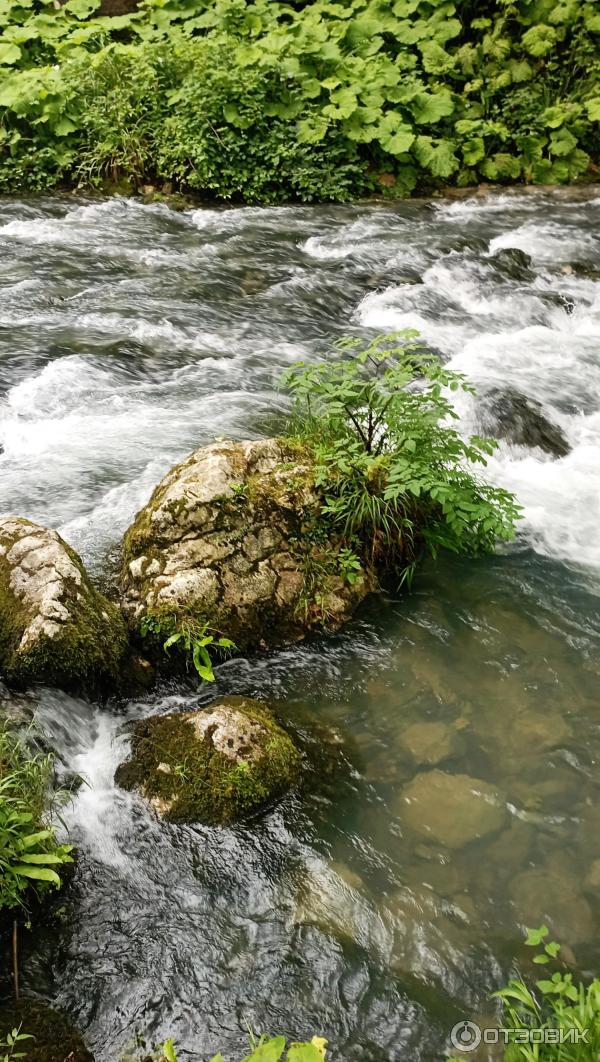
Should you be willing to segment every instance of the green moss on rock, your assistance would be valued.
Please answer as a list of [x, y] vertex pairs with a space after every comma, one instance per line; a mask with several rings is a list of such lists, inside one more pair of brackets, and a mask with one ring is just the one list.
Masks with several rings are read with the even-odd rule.
[[277, 438], [235, 443], [224, 441], [201, 448], [167, 474], [124, 537], [120, 601], [134, 640], [139, 640], [160, 666], [176, 666], [174, 654], [168, 662], [157, 639], [147, 637], [153, 627], [189, 620], [208, 623], [211, 629], [233, 640], [241, 651], [269, 648], [299, 640], [311, 629], [335, 629], [350, 618], [362, 600], [378, 585], [374, 572], [361, 569], [350, 582], [342, 577], [339, 564], [342, 541], [322, 520], [322, 498], [314, 483], [314, 462], [305, 445]]
[[18, 1044], [15, 1050], [22, 1053], [28, 1062], [89, 1062], [94, 1062], [93, 1056], [86, 1046], [80, 1033], [75, 1029], [64, 1015], [43, 1003], [30, 999], [22, 999], [17, 1002], [7, 1003], [0, 1007], [0, 1041], [5, 1040], [7, 1035], [14, 1029], [20, 1027], [22, 1033], [33, 1037]]
[[56, 533], [21, 518], [6, 518], [0, 522], [0, 666], [7, 680], [17, 686], [40, 681], [70, 689], [108, 685], [118, 679], [127, 643], [127, 633], [120, 611], [93, 586], [78, 555]]
[[231, 697], [212, 703], [205, 710], [153, 717], [137, 724], [133, 730], [131, 757], [116, 770], [115, 781], [124, 788], [137, 791], [150, 802], [160, 816], [171, 822], [202, 822], [215, 825], [231, 823], [257, 811], [274, 801], [295, 783], [299, 775], [301, 756], [291, 739], [263, 704], [248, 698]]

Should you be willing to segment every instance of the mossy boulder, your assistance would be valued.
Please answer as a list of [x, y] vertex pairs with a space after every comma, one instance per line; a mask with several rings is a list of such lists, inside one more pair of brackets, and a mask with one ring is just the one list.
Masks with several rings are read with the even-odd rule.
[[86, 1046], [81, 1035], [61, 1012], [57, 1011], [45, 1004], [32, 999], [22, 999], [17, 1002], [6, 1003], [0, 1007], [0, 1043], [16, 1028], [20, 1028], [22, 1033], [32, 1037], [16, 1045], [15, 1052], [21, 1051], [28, 1062], [94, 1062], [92, 1054]]
[[248, 698], [231, 697], [214, 702], [203, 710], [152, 717], [136, 724], [133, 731], [130, 758], [118, 767], [115, 777], [116, 783], [126, 789], [137, 791], [150, 803], [160, 817], [171, 822], [201, 822], [213, 825], [235, 822], [267, 806], [291, 787], [299, 777], [301, 756], [291, 739], [263, 704]]
[[335, 629], [345, 622], [376, 584], [375, 575], [360, 568], [351, 583], [344, 578], [340, 561], [341, 542], [335, 542], [322, 517], [320, 493], [315, 489], [313, 464], [307, 450], [284, 440], [270, 439], [246, 442], [220, 442], [200, 449], [166, 475], [125, 535], [121, 578], [122, 608], [133, 633], [146, 630], [149, 617], [167, 637], [179, 619], [191, 616], [234, 640], [239, 649], [267, 648], [296, 641], [313, 628]]
[[38, 680], [69, 689], [101, 687], [117, 679], [127, 644], [127, 631], [119, 609], [105, 598], [92, 584], [78, 555], [56, 533], [17, 516], [0, 519], [0, 669], [8, 682], [17, 686]]

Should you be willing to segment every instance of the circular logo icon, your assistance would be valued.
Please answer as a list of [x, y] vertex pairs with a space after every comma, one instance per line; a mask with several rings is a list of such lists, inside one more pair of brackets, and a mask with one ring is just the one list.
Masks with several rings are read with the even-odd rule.
[[480, 1028], [472, 1021], [465, 1020], [456, 1024], [452, 1029], [450, 1039], [453, 1047], [463, 1052], [470, 1052], [476, 1049], [481, 1042], [482, 1036]]

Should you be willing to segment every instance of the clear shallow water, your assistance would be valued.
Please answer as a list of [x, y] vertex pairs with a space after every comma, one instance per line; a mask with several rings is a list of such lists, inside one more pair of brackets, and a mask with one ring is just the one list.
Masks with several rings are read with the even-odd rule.
[[[112, 1062], [137, 1028], [154, 1039], [173, 1034], [190, 1061], [244, 1047], [247, 1027], [328, 1035], [343, 1062], [428, 1062], [442, 1057], [449, 1030], [458, 1017], [490, 1012], [485, 995], [503, 981], [524, 925], [548, 919], [584, 970], [599, 972], [600, 897], [587, 879], [600, 850], [598, 801], [600, 589], [600, 364], [599, 199], [540, 194], [394, 206], [171, 211], [120, 200], [99, 203], [70, 198], [0, 203], [0, 508], [57, 527], [97, 573], [164, 470], [194, 446], [220, 435], [253, 436], [273, 429], [286, 409], [275, 382], [290, 361], [324, 353], [337, 335], [417, 326], [427, 341], [484, 390], [509, 386], [538, 401], [572, 446], [564, 459], [505, 443], [489, 467], [494, 480], [517, 491], [526, 513], [518, 544], [502, 556], [473, 563], [446, 561], [420, 575], [413, 596], [374, 602], [343, 635], [260, 659], [230, 661], [210, 691], [173, 687], [131, 704], [120, 715], [48, 690], [34, 695], [38, 718], [68, 767], [85, 773], [90, 782], [67, 815], [81, 857], [61, 928], [45, 931], [25, 957], [26, 987], [65, 1007], [81, 1025], [101, 1062]], [[308, 787], [257, 821], [232, 830], [163, 827], [135, 798], [112, 788], [113, 767], [126, 754], [125, 720], [206, 701], [224, 691], [271, 698], [309, 747], [333, 749], [336, 770], [316, 769]], [[407, 728], [422, 720], [444, 723], [452, 743], [443, 771], [477, 777], [497, 787], [507, 827], [479, 842], [452, 848], [411, 833], [404, 822], [402, 789], [419, 770], [407, 747]], [[493, 256], [501, 248], [520, 248], [533, 257], [527, 279], [512, 279]], [[469, 398], [459, 406], [466, 431], [479, 426], [482, 405]]]

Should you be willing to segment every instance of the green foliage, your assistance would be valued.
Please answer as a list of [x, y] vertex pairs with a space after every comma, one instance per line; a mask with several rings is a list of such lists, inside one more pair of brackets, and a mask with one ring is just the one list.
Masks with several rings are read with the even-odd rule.
[[207, 623], [190, 616], [177, 616], [169, 614], [147, 614], [140, 623], [140, 633], [142, 637], [154, 636], [162, 641], [163, 650], [167, 652], [174, 647], [184, 654], [191, 662], [200, 678], [211, 683], [215, 680], [213, 665], [210, 653], [216, 650], [225, 652], [237, 649], [232, 640], [212, 631]]
[[20, 1026], [11, 1030], [6, 1036], [4, 1040], [0, 1040], [0, 1062], [12, 1062], [14, 1060], [26, 1057], [26, 1052], [19, 1049], [23, 1042], [32, 1038], [30, 1034], [22, 1033]]
[[[252, 1053], [244, 1057], [240, 1062], [285, 1062], [322, 1062], [326, 1057], [327, 1040], [314, 1036], [310, 1043], [290, 1043], [286, 1053], [286, 1039], [282, 1036], [271, 1038], [263, 1035], [257, 1043], [252, 1044]], [[167, 1040], [162, 1048], [162, 1054], [160, 1062], [177, 1062], [177, 1057], [172, 1040]], [[211, 1062], [224, 1062], [223, 1056], [220, 1052], [212, 1058]]]
[[0, 734], [0, 908], [12, 908], [25, 905], [25, 893], [29, 888], [39, 895], [49, 888], [60, 887], [61, 881], [57, 871], [65, 864], [71, 862], [71, 846], [57, 844], [53, 828], [47, 822], [48, 790], [53, 763], [49, 756], [29, 756], [23, 744], [10, 732], [3, 730]]
[[395, 195], [453, 180], [464, 186], [480, 180], [566, 182], [584, 173], [597, 155], [600, 16], [591, 0], [498, 0], [486, 6], [486, 17], [473, 18], [468, 0], [348, 0], [343, 4], [320, 0], [294, 6], [284, 0], [148, 0], [133, 14], [111, 17], [97, 15], [100, 0], [71, 0], [56, 9], [50, 0], [3, 0], [0, 9], [0, 190], [49, 187], [63, 179], [91, 182], [125, 177], [135, 182], [163, 180], [220, 197], [267, 203], [288, 198], [345, 200], [377, 188], [380, 174]]
[[[326, 497], [321, 513], [352, 544], [357, 542], [366, 563], [398, 570], [402, 580], [411, 578], [416, 561], [424, 551], [435, 556], [441, 548], [467, 554], [493, 551], [497, 539], [511, 539], [520, 510], [510, 493], [483, 483], [473, 468], [484, 465], [497, 444], [475, 436], [465, 441], [450, 423], [457, 417], [446, 391], [470, 390], [463, 376], [444, 368], [438, 358], [420, 348], [415, 331], [380, 336], [365, 345], [358, 339], [344, 339], [338, 346], [344, 357], [314, 365], [296, 364], [285, 374], [284, 381], [296, 401], [292, 431], [313, 448], [316, 464], [316, 483]], [[351, 550], [345, 551], [339, 562], [352, 572], [361, 566], [349, 561]]]
[[[600, 1058], [600, 979], [595, 979], [587, 986], [580, 982], [575, 984], [571, 973], [562, 966], [549, 977], [536, 982], [537, 993], [526, 984], [522, 977], [511, 979], [506, 986], [493, 995], [503, 1003], [503, 1025], [515, 1030], [545, 1029], [557, 1030], [565, 1036], [570, 1032], [586, 1033], [585, 1041], [541, 1044], [509, 1044], [504, 1053], [504, 1062], [591, 1062]], [[527, 945], [538, 948], [543, 942], [543, 951], [534, 956], [533, 962], [544, 966], [558, 959], [560, 947], [555, 941], [547, 941], [548, 929], [543, 925], [540, 929], [528, 930]]]

